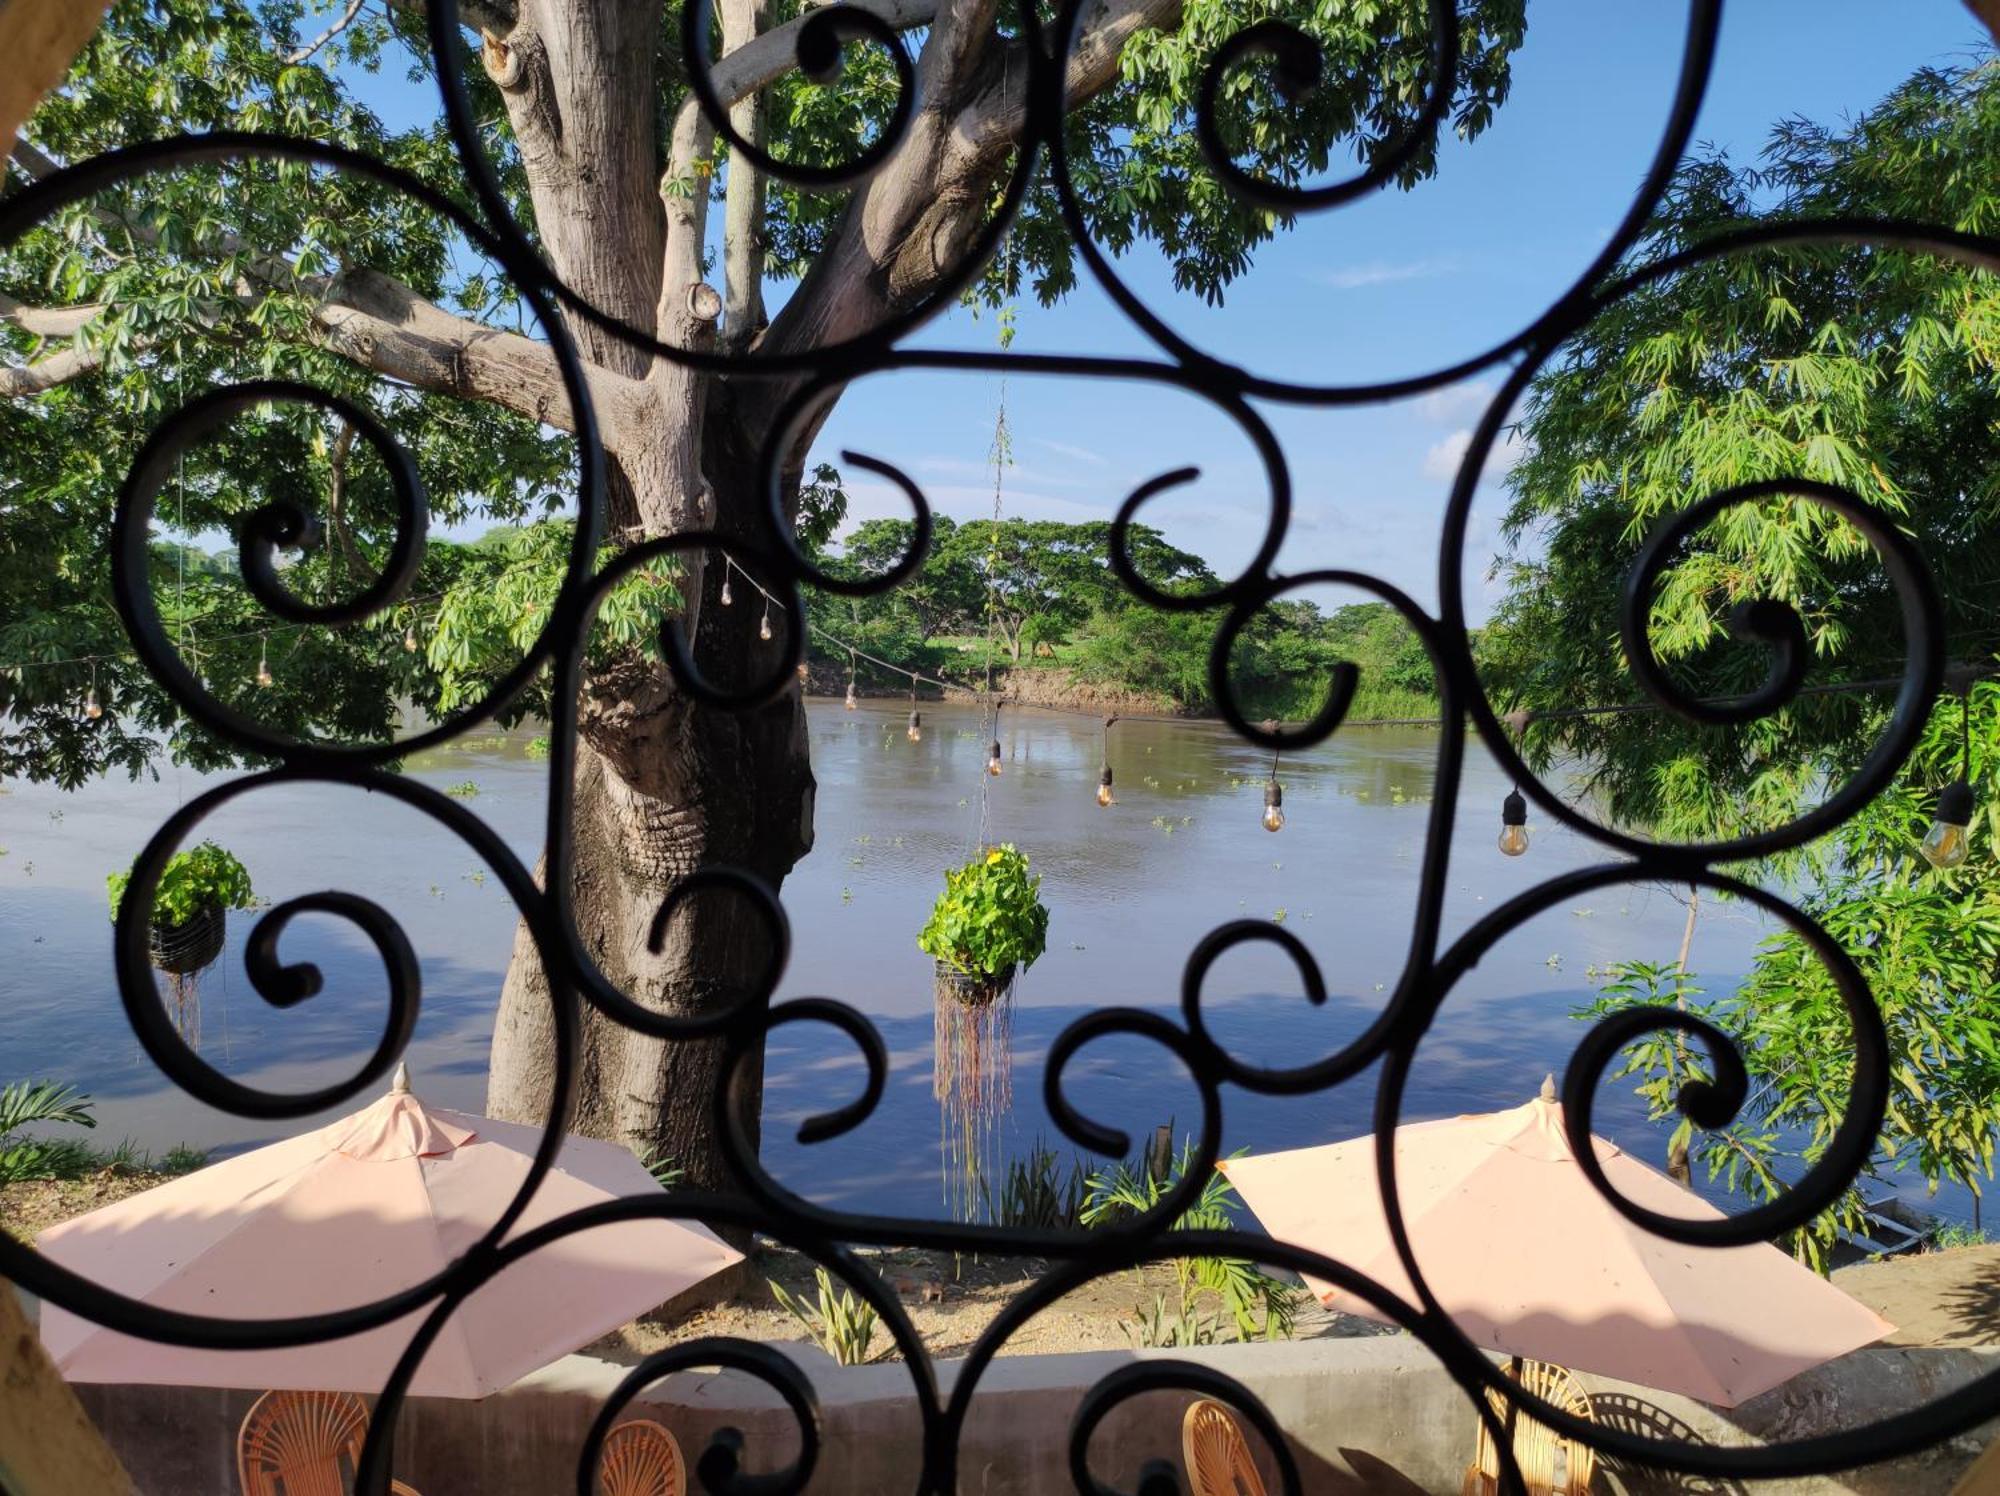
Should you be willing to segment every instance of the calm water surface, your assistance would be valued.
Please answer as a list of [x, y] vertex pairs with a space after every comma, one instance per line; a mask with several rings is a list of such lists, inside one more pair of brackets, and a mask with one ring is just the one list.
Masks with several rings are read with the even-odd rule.
[[[1287, 829], [1271, 836], [1258, 823], [1268, 758], [1211, 724], [1119, 723], [1110, 736], [1118, 804], [1094, 805], [1101, 735], [1097, 719], [1026, 711], [1007, 714], [1002, 778], [981, 774], [989, 739], [974, 708], [926, 704], [924, 741], [908, 743], [902, 703], [811, 703], [818, 841], [783, 887], [796, 947], [779, 995], [830, 994], [878, 1021], [894, 1065], [885, 1102], [858, 1132], [807, 1150], [792, 1137], [798, 1120], [851, 1097], [860, 1063], [835, 1033], [796, 1025], [774, 1040], [768, 1065], [765, 1160], [785, 1181], [822, 1201], [922, 1214], [939, 1202], [938, 1113], [930, 1094], [930, 964], [913, 943], [946, 868], [981, 840], [982, 784], [987, 840], [1018, 843], [1041, 873], [1051, 916], [1049, 952], [1019, 983], [1011, 1143], [1020, 1148], [1051, 1132], [1041, 1102], [1042, 1055], [1079, 1013], [1105, 1005], [1178, 1006], [1183, 961], [1203, 932], [1230, 918], [1279, 919], [1315, 953], [1333, 997], [1314, 1009], [1274, 948], [1239, 948], [1211, 970], [1206, 997], [1216, 1035], [1246, 1060], [1289, 1067], [1332, 1053], [1378, 1014], [1405, 960], [1422, 843], [1433, 815], [1434, 732], [1358, 728], [1282, 763]], [[237, 1149], [293, 1131], [216, 1113], [167, 1084], [138, 1047], [114, 988], [104, 884], [176, 805], [215, 779], [166, 768], [157, 782], [101, 782], [76, 793], [9, 782], [0, 811], [0, 1078], [47, 1075], [74, 1081], [98, 1099], [99, 1139]], [[397, 914], [423, 962], [423, 1009], [408, 1059], [426, 1097], [476, 1112], [483, 1103], [487, 1040], [514, 928], [514, 910], [490, 869], [451, 833], [397, 805], [348, 788], [280, 786], [232, 802], [203, 828], [244, 858], [264, 899], [334, 888], [368, 895]], [[1620, 959], [1672, 960], [1685, 911], [1668, 890], [1641, 882], [1550, 911], [1508, 937], [1450, 996], [1411, 1073], [1409, 1118], [1516, 1105], [1564, 1065], [1583, 1030], [1569, 1013], [1592, 995], [1594, 969]], [[339, 921], [308, 915], [286, 935], [285, 957], [321, 965], [326, 990], [289, 1014], [267, 1007], [242, 977], [241, 948], [255, 913], [230, 916], [230, 948], [202, 986], [202, 1054], [229, 1074], [271, 1089], [302, 1089], [351, 1072], [376, 1041], [387, 1009], [372, 948]], [[1584, 838], [1542, 824], [1528, 856], [1508, 860], [1494, 846], [1506, 781], [1475, 746], [1464, 774], [1445, 908], [1446, 938], [1533, 882], [1603, 858]], [[465, 802], [531, 865], [542, 837], [547, 775], [522, 733], [486, 735], [412, 761], [409, 773], [434, 787], [477, 786]], [[1183, 1131], [1197, 1119], [1195, 1091], [1169, 1054], [1139, 1040], [1112, 1038], [1087, 1048], [1067, 1071], [1072, 1099], [1100, 1120], [1139, 1132], [1171, 1119]], [[1370, 1128], [1374, 1071], [1330, 1092], [1296, 1099], [1225, 1093], [1226, 1147], [1258, 1150], [1342, 1139]], [[1764, 929], [1746, 910], [1704, 907], [1692, 958], [1706, 988], [1719, 991], [1747, 970]], [[1619, 1088], [1606, 1088], [1599, 1128], [1655, 1162], [1663, 1143]]]

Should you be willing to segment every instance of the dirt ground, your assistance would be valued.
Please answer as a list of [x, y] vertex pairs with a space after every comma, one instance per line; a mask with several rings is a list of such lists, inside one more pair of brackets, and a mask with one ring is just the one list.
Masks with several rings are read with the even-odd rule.
[[31, 1181], [0, 1185], [0, 1227], [16, 1239], [31, 1242], [39, 1232], [66, 1219], [105, 1206], [167, 1180], [171, 1175], [113, 1164], [77, 1180]]
[[[2000, 1344], [2000, 1243], [1902, 1257], [1839, 1269], [1832, 1281], [1898, 1327], [1886, 1344], [1957, 1347]], [[971, 1259], [913, 1249], [863, 1252], [901, 1299], [933, 1357], [961, 1356], [1026, 1283], [1042, 1275], [1049, 1265], [1037, 1259], [999, 1258]], [[812, 1262], [789, 1250], [763, 1244], [754, 1252], [725, 1301], [676, 1311], [671, 1322], [641, 1318], [586, 1349], [607, 1359], [631, 1364], [656, 1349], [702, 1336], [725, 1335], [768, 1341], [807, 1341], [809, 1332], [775, 1300], [772, 1283], [809, 1300], [816, 1292]], [[1125, 1348], [1131, 1345], [1134, 1316], [1160, 1293], [1174, 1300], [1172, 1268], [1162, 1265], [1093, 1280], [1020, 1327], [1000, 1354]], [[25, 1242], [55, 1223], [127, 1197], [172, 1176], [114, 1164], [80, 1179], [0, 1185], [0, 1229]], [[1328, 1312], [1302, 1293], [1297, 1338], [1397, 1333], [1370, 1321]], [[900, 1359], [886, 1330], [877, 1326], [870, 1359]]]
[[1898, 1328], [1884, 1343], [1896, 1345], [1965, 1347], [2000, 1343], [2000, 1244], [1985, 1244], [1855, 1265], [1835, 1272], [1832, 1280], [1852, 1297], [1873, 1308]]
[[[964, 1355], [980, 1334], [1029, 1281], [1042, 1275], [1049, 1265], [1037, 1259], [953, 1259], [950, 1254], [912, 1250], [862, 1253], [896, 1292], [933, 1357]], [[663, 1347], [705, 1335], [734, 1336], [766, 1341], [798, 1341], [810, 1338], [800, 1323], [777, 1302], [769, 1286], [774, 1281], [796, 1296], [817, 1294], [813, 1263], [791, 1250], [762, 1246], [753, 1255], [733, 1298], [676, 1317], [672, 1324], [643, 1319], [586, 1348], [588, 1353], [628, 1365]], [[1128, 1348], [1134, 1343], [1129, 1328], [1138, 1309], [1152, 1306], [1156, 1292], [1175, 1302], [1173, 1269], [1164, 1265], [1095, 1279], [1022, 1325], [1002, 1348], [1001, 1355]], [[1297, 1338], [1395, 1333], [1390, 1327], [1324, 1310], [1303, 1293], [1295, 1333]], [[877, 1325], [870, 1360], [901, 1360], [886, 1328]]]

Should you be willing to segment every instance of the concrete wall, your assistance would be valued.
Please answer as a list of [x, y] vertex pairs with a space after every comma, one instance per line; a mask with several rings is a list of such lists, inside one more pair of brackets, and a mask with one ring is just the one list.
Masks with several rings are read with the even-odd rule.
[[[1308, 1493], [1456, 1496], [1473, 1446], [1473, 1413], [1453, 1383], [1405, 1336], [1226, 1347], [1177, 1354], [1207, 1362], [1253, 1389], [1287, 1430]], [[574, 1355], [484, 1403], [418, 1400], [401, 1416], [395, 1472], [425, 1496], [557, 1496], [576, 1490], [575, 1463], [584, 1432], [626, 1369]], [[1734, 1446], [1853, 1427], [1916, 1405], [1998, 1363], [1985, 1351], [1874, 1349], [1843, 1358], [1725, 1416], [1685, 1400], [1585, 1377], [1602, 1416], [1658, 1433]], [[1024, 1496], [1068, 1492], [1067, 1435], [1078, 1400], [1097, 1379], [1148, 1352], [1003, 1357], [984, 1376], [962, 1442], [958, 1490], [966, 1496]], [[233, 1437], [253, 1395], [200, 1389], [82, 1386], [77, 1392], [147, 1496], [234, 1496]], [[907, 1368], [897, 1364], [840, 1370], [813, 1348], [789, 1348], [818, 1389], [826, 1435], [812, 1496], [868, 1496], [913, 1491], [918, 1425]], [[779, 1468], [797, 1449], [791, 1418], [773, 1394], [736, 1373], [683, 1374], [653, 1388], [632, 1411], [670, 1426], [692, 1462], [715, 1429], [730, 1425], [745, 1431], [750, 1469]], [[1127, 1403], [1101, 1426], [1091, 1450], [1096, 1476], [1130, 1492], [1145, 1459], [1169, 1455], [1178, 1467], [1182, 1394], [1152, 1393]], [[1850, 1492], [1862, 1496], [1913, 1496], [1946, 1491], [1999, 1425], [1913, 1460], [1825, 1479], [1755, 1483], [1756, 1496]], [[1613, 1469], [1600, 1476], [1600, 1491], [1635, 1493], [1745, 1490], [1732, 1484], [1670, 1479]], [[947, 1390], [959, 1363], [937, 1368]]]

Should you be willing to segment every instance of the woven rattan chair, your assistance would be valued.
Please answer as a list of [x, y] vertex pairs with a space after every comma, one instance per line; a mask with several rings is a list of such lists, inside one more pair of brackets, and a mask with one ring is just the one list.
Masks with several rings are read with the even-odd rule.
[[669, 1430], [654, 1421], [634, 1420], [616, 1425], [606, 1438], [599, 1467], [599, 1490], [602, 1496], [687, 1496], [685, 1467], [679, 1445]]
[[[345, 1496], [366, 1434], [369, 1414], [359, 1398], [347, 1393], [276, 1391], [264, 1393], [249, 1409], [238, 1436], [238, 1465], [243, 1496]], [[414, 1490], [398, 1480], [390, 1483], [391, 1496], [418, 1496]]]
[[[1506, 1399], [1496, 1392], [1488, 1392], [1489, 1402], [1504, 1427], [1511, 1421], [1512, 1445], [1529, 1496], [1583, 1496], [1590, 1491], [1595, 1461], [1594, 1451], [1511, 1409]], [[1533, 1361], [1512, 1362], [1506, 1370], [1528, 1391], [1580, 1418], [1592, 1418], [1591, 1402], [1573, 1376], [1561, 1367]], [[1479, 1422], [1475, 1460], [1465, 1473], [1462, 1496], [1493, 1496], [1499, 1489], [1499, 1459], [1486, 1423]]]
[[1198, 1400], [1188, 1408], [1183, 1421], [1183, 1454], [1194, 1496], [1266, 1496], [1266, 1489], [1256, 1469], [1248, 1447], [1227, 1407], [1210, 1400]]

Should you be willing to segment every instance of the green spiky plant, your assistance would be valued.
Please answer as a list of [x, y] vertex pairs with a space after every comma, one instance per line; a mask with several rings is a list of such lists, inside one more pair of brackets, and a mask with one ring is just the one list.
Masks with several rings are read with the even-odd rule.
[[806, 1330], [813, 1342], [821, 1347], [841, 1366], [859, 1365], [867, 1362], [878, 1319], [875, 1309], [851, 1290], [836, 1286], [824, 1267], [815, 1270], [816, 1293], [810, 1298], [790, 1293], [780, 1283], [770, 1283], [774, 1297]]
[[[1152, 1346], [1204, 1344], [1227, 1338], [1230, 1328], [1238, 1340], [1290, 1338], [1302, 1291], [1246, 1258], [1209, 1256], [1175, 1258], [1175, 1296], [1158, 1295], [1152, 1311], [1139, 1307], [1126, 1327], [1137, 1344]], [[1134, 1163], [1120, 1163], [1090, 1176], [1080, 1220], [1088, 1227], [1113, 1224], [1153, 1210], [1176, 1187], [1192, 1162], [1193, 1140], [1185, 1139], [1170, 1169], [1163, 1176]], [[1213, 1171], [1196, 1200], [1174, 1223], [1174, 1230], [1234, 1230], [1236, 1192], [1220, 1171]]]
[[96, 1155], [87, 1145], [73, 1139], [20, 1136], [25, 1127], [48, 1124], [95, 1128], [91, 1099], [70, 1085], [47, 1080], [23, 1081], [0, 1088], [0, 1185], [30, 1180], [74, 1177], [92, 1164]]

